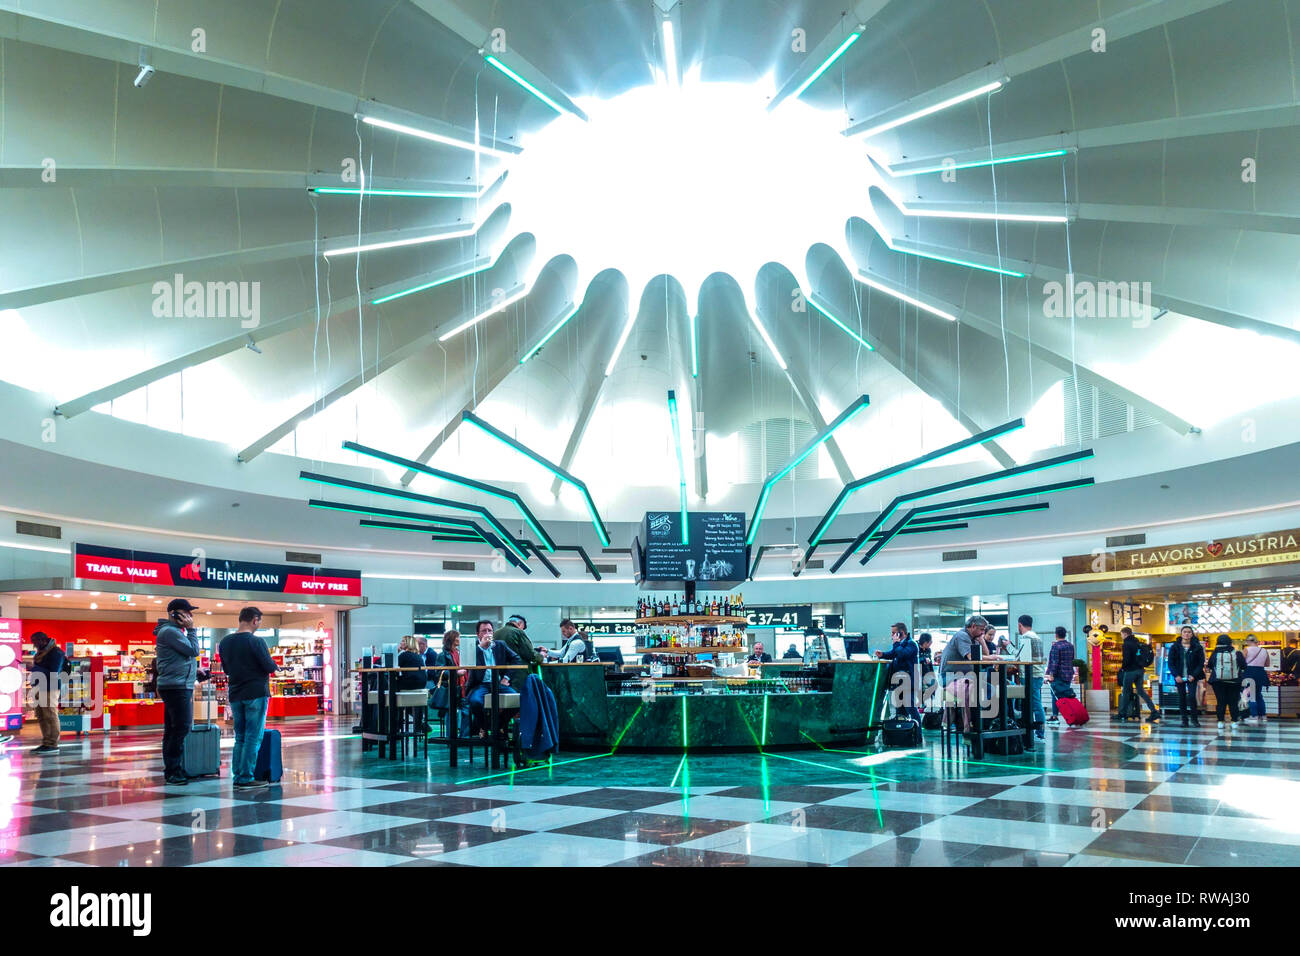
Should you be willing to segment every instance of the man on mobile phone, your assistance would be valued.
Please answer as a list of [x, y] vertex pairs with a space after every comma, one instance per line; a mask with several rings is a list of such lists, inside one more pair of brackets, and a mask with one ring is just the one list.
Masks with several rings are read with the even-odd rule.
[[193, 689], [198, 676], [197, 661], [200, 652], [192, 612], [200, 609], [184, 598], [176, 598], [167, 605], [168, 618], [159, 620], [153, 632], [156, 639], [156, 653], [157, 691], [164, 704], [164, 730], [162, 744], [165, 783], [183, 785], [189, 781], [182, 764], [184, 742], [191, 729], [193, 718]]

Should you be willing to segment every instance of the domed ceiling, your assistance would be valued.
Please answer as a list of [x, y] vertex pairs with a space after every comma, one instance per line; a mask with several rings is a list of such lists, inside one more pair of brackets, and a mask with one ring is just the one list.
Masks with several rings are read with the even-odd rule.
[[[463, 421], [468, 411], [585, 483], [607, 522], [634, 522], [648, 499], [674, 509], [680, 478], [665, 394], [676, 394], [690, 507], [750, 507], [760, 484], [863, 393], [871, 402], [785, 480], [797, 487], [770, 507], [815, 525], [844, 483], [1021, 417], [1027, 425], [947, 461], [985, 470], [1019, 466], [1095, 444], [1099, 480], [1225, 457], [1291, 441], [1286, 429], [1246, 426], [1295, 419], [1300, 359], [1300, 83], [1295, 70], [1300, 0], [857, 0], [630, 0], [222, 0], [0, 1], [0, 380], [46, 397], [62, 428], [91, 433], [112, 417], [223, 444], [249, 474], [286, 455], [314, 473], [377, 463], [342, 447], [347, 440], [443, 471], [512, 488], [541, 515], [591, 525], [576, 487]], [[375, 480], [433, 495], [467, 494], [437, 477], [382, 463]]]

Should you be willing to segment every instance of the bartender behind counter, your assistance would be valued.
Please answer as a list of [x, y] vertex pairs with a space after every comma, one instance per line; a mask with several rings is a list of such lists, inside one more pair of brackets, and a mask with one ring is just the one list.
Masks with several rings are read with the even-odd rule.
[[756, 642], [752, 652], [747, 659], [746, 663], [769, 663], [773, 660], [770, 655], [764, 652], [764, 646], [762, 642]]

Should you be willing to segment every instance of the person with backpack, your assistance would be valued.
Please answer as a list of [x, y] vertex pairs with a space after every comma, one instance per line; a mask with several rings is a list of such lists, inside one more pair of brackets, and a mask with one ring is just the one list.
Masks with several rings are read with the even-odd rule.
[[1246, 667], [1245, 656], [1234, 648], [1229, 634], [1220, 634], [1217, 638], [1215, 647], [1210, 657], [1208, 667], [1210, 682], [1216, 697], [1217, 725], [1220, 730], [1224, 728], [1225, 709], [1230, 711], [1232, 723], [1236, 723], [1240, 718], [1239, 700], [1242, 693], [1242, 680]]
[[919, 648], [908, 632], [906, 625], [900, 622], [891, 626], [893, 643], [889, 651], [875, 651], [876, 658], [891, 660], [886, 675], [886, 685], [890, 690], [890, 695], [898, 717], [911, 717], [919, 721], [920, 715], [917, 706], [917, 693]]
[[1171, 645], [1168, 652], [1168, 668], [1174, 678], [1179, 696], [1182, 726], [1187, 727], [1190, 719], [1193, 726], [1200, 726], [1197, 705], [1197, 682], [1204, 678], [1205, 655], [1204, 650], [1191, 626], [1183, 626], [1178, 640]]
[[1120, 673], [1120, 685], [1122, 689], [1119, 704], [1118, 721], [1141, 721], [1140, 700], [1145, 702], [1150, 713], [1147, 722], [1152, 723], [1159, 721], [1161, 714], [1145, 690], [1145, 669], [1154, 662], [1154, 653], [1149, 644], [1139, 641], [1130, 627], [1125, 627], [1120, 631], [1123, 637]]
[[1263, 698], [1263, 689], [1269, 686], [1269, 678], [1266, 670], [1269, 658], [1268, 651], [1259, 645], [1258, 638], [1252, 633], [1245, 638], [1245, 670], [1243, 676], [1243, 688], [1246, 693], [1250, 715], [1246, 722], [1253, 724], [1263, 724], [1266, 719], [1266, 707]]

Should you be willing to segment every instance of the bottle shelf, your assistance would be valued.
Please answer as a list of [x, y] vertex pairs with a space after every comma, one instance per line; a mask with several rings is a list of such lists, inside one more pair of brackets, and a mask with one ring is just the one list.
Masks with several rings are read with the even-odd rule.
[[638, 625], [660, 625], [669, 626], [726, 624], [743, 626], [747, 625], [747, 618], [742, 616], [673, 615], [642, 618], [637, 618], [634, 623]]
[[747, 649], [741, 645], [717, 645], [713, 646], [671, 646], [649, 647], [636, 647], [636, 653], [643, 654], [657, 654], [661, 653], [672, 655], [678, 654], [687, 655], [706, 653], [736, 653], [743, 652]]

